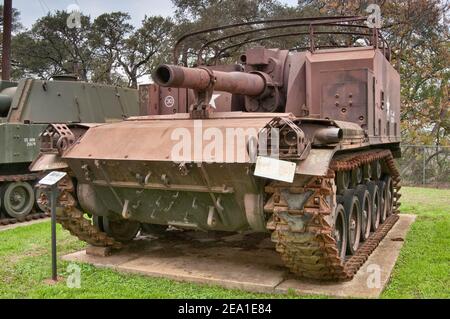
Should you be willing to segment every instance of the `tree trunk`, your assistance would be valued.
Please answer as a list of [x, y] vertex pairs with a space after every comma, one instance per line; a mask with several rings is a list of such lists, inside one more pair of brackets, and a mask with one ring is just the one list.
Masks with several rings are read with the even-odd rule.
[[133, 75], [130, 79], [130, 87], [136, 89], [138, 88], [138, 84], [137, 77]]

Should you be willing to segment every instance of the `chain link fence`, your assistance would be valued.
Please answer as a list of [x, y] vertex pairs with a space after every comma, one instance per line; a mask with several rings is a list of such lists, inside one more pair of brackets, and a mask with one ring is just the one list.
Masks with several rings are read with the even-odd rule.
[[402, 158], [399, 163], [401, 170], [404, 185], [411, 186], [429, 186], [450, 188], [450, 147], [418, 145], [402, 145]]

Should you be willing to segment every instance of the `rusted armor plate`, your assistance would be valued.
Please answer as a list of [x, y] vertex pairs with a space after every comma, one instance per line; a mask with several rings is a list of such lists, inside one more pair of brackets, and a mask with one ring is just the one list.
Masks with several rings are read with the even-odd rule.
[[[63, 156], [67, 159], [94, 159], [117, 160], [159, 161], [196, 162], [246, 163], [250, 160], [247, 153], [247, 142], [250, 137], [257, 137], [260, 130], [274, 117], [270, 113], [264, 117], [238, 118], [232, 119], [186, 120], [167, 120], [129, 121], [100, 126], [91, 129], [82, 137], [81, 142], [76, 145]], [[217, 134], [222, 134], [225, 140], [222, 146], [222, 154], [226, 154], [225, 158], [214, 158], [214, 153], [203, 152], [203, 146], [194, 144], [200, 142], [205, 146], [212, 142], [206, 137]], [[185, 140], [191, 152], [177, 152], [177, 158], [173, 158], [172, 153], [177, 146]], [[230, 143], [235, 143], [234, 151], [227, 152]], [[195, 152], [197, 147], [201, 152]], [[242, 139], [243, 135], [247, 138]]]

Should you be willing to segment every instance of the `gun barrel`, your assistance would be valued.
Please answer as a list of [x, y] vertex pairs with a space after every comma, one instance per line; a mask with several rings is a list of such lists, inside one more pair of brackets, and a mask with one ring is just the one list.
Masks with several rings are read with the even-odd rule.
[[0, 117], [4, 117], [7, 116], [7, 115], [12, 103], [14, 95], [16, 92], [17, 87], [10, 87], [0, 92]]
[[196, 90], [205, 90], [213, 85], [215, 91], [222, 91], [237, 94], [252, 96], [257, 96], [262, 94], [266, 89], [266, 81], [262, 75], [252, 73], [234, 72], [210, 71], [204, 68], [188, 68], [179, 66], [167, 65], [160, 65], [157, 69], [153, 77], [154, 81], [160, 86], [167, 87], [186, 88]]

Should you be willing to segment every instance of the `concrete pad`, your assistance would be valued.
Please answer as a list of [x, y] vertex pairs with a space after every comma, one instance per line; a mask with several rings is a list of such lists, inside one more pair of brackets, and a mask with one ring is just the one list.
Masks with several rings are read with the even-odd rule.
[[[259, 249], [251, 251], [246, 251], [239, 247], [213, 248], [215, 247], [194, 248], [187, 244], [181, 244], [169, 249], [162, 247], [147, 252], [139, 258], [123, 264], [118, 269], [157, 277], [163, 277], [175, 280], [222, 286], [226, 288], [265, 292], [273, 292], [273, 288], [283, 281], [287, 272], [284, 268], [278, 256], [272, 251]], [[255, 264], [259, 265], [255, 272]]]
[[50, 221], [50, 218], [43, 218], [45, 219], [40, 219], [27, 222], [13, 224], [2, 226], [0, 226], [0, 232], [8, 230], [10, 230], [22, 227], [26, 227], [32, 225], [46, 222]]
[[86, 254], [100, 257], [107, 257], [112, 255], [113, 251], [114, 250], [110, 247], [102, 247], [88, 246], [86, 250]]
[[121, 271], [188, 282], [222, 286], [226, 288], [266, 293], [286, 293], [290, 291], [308, 295], [324, 295], [332, 297], [378, 298], [388, 282], [407, 233], [416, 216], [402, 214], [399, 221], [351, 282], [337, 283], [320, 283], [296, 279], [288, 273], [268, 236], [263, 234], [219, 235], [194, 232], [180, 233], [169, 233], [161, 238], [141, 237], [126, 248], [108, 257], [90, 256], [83, 251], [62, 257], [67, 261], [89, 263], [99, 267], [111, 268]]
[[62, 259], [66, 261], [84, 263], [91, 264], [97, 267], [110, 268], [115, 269], [119, 269], [120, 265], [134, 259], [140, 258], [138, 254], [131, 254], [127, 251], [122, 251], [110, 256], [104, 257], [96, 256], [92, 255], [88, 255], [85, 250], [63, 256]]

